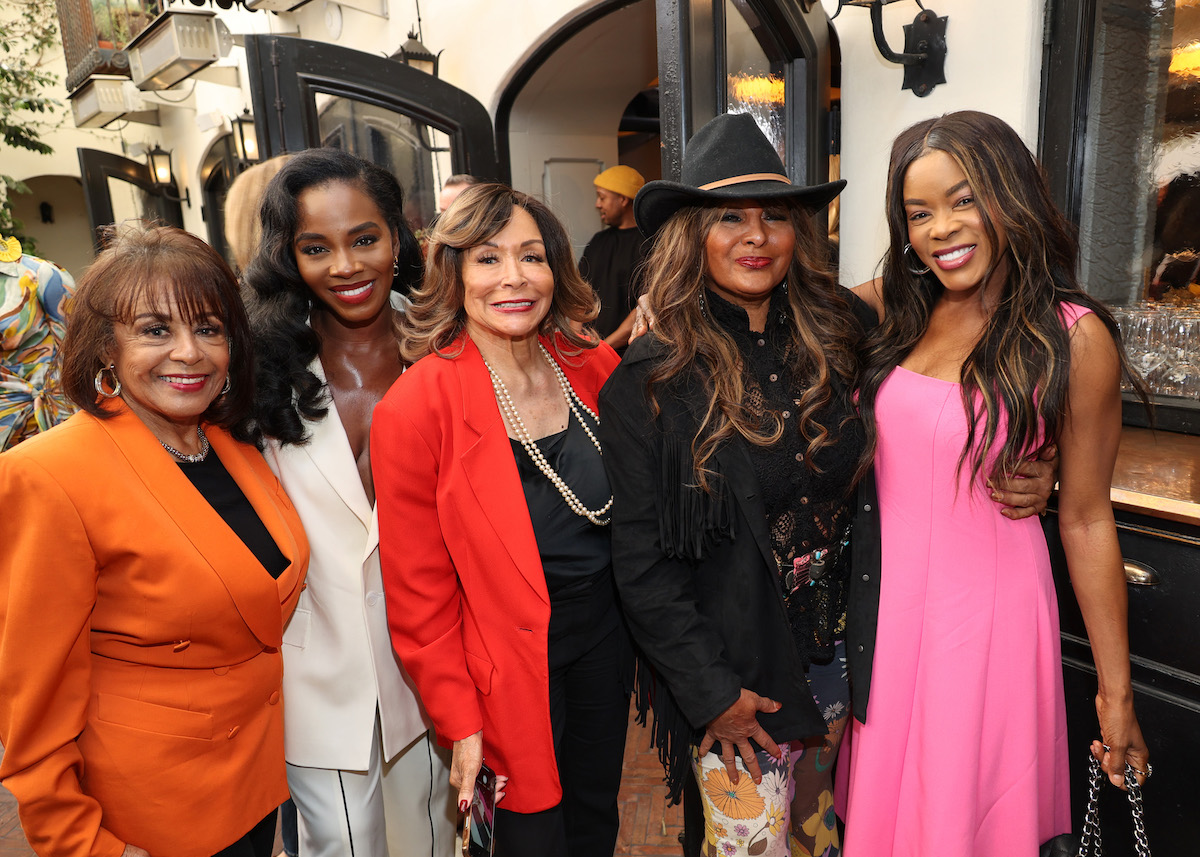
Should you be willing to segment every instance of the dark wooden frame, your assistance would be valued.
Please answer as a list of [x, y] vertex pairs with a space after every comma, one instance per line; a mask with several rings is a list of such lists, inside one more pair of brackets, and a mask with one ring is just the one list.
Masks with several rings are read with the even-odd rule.
[[245, 43], [259, 148], [264, 158], [319, 145], [319, 122], [314, 95], [319, 92], [372, 104], [404, 114], [444, 132], [449, 136], [453, 169], [483, 178], [507, 178], [498, 164], [492, 122], [486, 108], [466, 92], [403, 63], [337, 45], [289, 37], [266, 35], [247, 35]]
[[[724, 0], [656, 0], [664, 179], [678, 180], [686, 143], [696, 129], [725, 109]], [[829, 129], [832, 53], [830, 21], [820, 5], [804, 10], [799, 5], [771, 0], [736, 0], [760, 20], [756, 32], [772, 60], [784, 63], [788, 96], [786, 122], [788, 127], [789, 167], [795, 182], [816, 183], [827, 180], [831, 143]]]
[[1096, 17], [1096, 4], [1091, 0], [1049, 0], [1046, 12], [1038, 143], [1039, 157], [1047, 172], [1055, 202], [1073, 222], [1079, 224], [1081, 212], [1084, 142], [1086, 136], [1092, 65], [1092, 46]]
[[[114, 223], [114, 214], [108, 180], [111, 176], [135, 185], [151, 195], [156, 202], [156, 219], [165, 224], [183, 228], [182, 208], [179, 201], [167, 199], [162, 190], [153, 183], [148, 165], [114, 153], [84, 148], [77, 148], [82, 180], [84, 201], [93, 235], [93, 245], [97, 252], [101, 249], [99, 234], [100, 227]], [[165, 192], [178, 197], [177, 186], [173, 183]]]

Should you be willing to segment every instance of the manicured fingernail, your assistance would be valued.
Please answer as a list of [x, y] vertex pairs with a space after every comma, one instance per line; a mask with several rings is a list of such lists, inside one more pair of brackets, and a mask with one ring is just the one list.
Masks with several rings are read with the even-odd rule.
[[459, 809], [460, 813], [464, 813], [468, 810], [469, 806], [468, 801], [464, 799], [459, 802]]

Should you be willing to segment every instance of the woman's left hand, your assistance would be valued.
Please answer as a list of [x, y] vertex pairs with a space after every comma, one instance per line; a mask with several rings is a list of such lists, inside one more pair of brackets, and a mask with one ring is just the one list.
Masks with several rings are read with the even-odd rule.
[[[458, 803], [460, 812], [467, 812], [474, 797], [474, 788], [477, 776], [483, 761], [482, 744], [482, 731], [454, 743], [450, 772], [450, 782], [452, 787], [458, 789]], [[497, 774], [495, 778], [495, 801], [497, 805], [504, 797], [508, 776]]]
[[1049, 498], [1058, 479], [1059, 464], [1057, 446], [1051, 445], [1039, 455], [1038, 459], [1023, 461], [1014, 474], [1005, 476], [995, 475], [987, 481], [992, 500], [1004, 506], [1000, 513], [1014, 521], [1038, 514], [1044, 514]]
[[466, 813], [473, 798], [476, 778], [483, 761], [482, 738], [482, 730], [453, 743], [452, 758], [450, 770], [450, 785], [458, 791], [458, 806], [460, 813]]
[[1095, 698], [1102, 740], [1092, 741], [1091, 750], [1112, 784], [1125, 790], [1124, 770], [1126, 761], [1133, 767], [1139, 785], [1144, 783], [1150, 772], [1148, 750], [1133, 708], [1132, 700], [1121, 703], [1108, 703], [1099, 695]]
[[639, 297], [633, 312], [633, 325], [628, 339], [629, 343], [650, 331], [654, 326], [656, 318], [650, 307], [648, 296], [644, 294]]

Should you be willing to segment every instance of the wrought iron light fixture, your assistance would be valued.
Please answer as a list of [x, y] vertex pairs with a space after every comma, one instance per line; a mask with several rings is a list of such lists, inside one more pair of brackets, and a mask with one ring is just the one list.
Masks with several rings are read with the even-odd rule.
[[248, 108], [244, 108], [242, 114], [230, 119], [234, 146], [239, 172], [252, 164], [257, 163], [260, 159], [256, 130], [253, 117]]
[[407, 39], [391, 57], [434, 77], [438, 77], [438, 65], [441, 52], [434, 54], [419, 41], [418, 34], [415, 29], [410, 29]]
[[152, 184], [158, 194], [171, 201], [178, 202], [184, 202], [190, 209], [190, 191], [185, 187], [185, 193], [183, 197], [172, 195], [169, 191], [175, 187], [175, 182], [172, 169], [170, 152], [163, 150], [161, 146], [157, 145], [147, 153], [147, 164], [150, 170]]
[[874, 39], [880, 54], [886, 61], [904, 65], [903, 89], [910, 89], [919, 97], [927, 96], [938, 85], [946, 82], [944, 70], [947, 51], [946, 34], [948, 17], [940, 17], [930, 10], [925, 9], [920, 0], [915, 0], [921, 9], [911, 25], [904, 25], [905, 39], [904, 53], [896, 53], [890, 47], [883, 31], [882, 6], [897, 0], [839, 0], [839, 13], [842, 6], [869, 6]]

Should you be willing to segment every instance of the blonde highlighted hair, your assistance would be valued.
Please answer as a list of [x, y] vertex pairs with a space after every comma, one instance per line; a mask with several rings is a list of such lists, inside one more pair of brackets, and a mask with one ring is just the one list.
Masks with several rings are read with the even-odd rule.
[[464, 306], [463, 261], [466, 252], [492, 238], [509, 224], [517, 207], [531, 215], [540, 232], [554, 281], [554, 291], [550, 309], [539, 331], [557, 345], [563, 340], [578, 351], [597, 346], [599, 339], [586, 325], [596, 317], [600, 305], [590, 285], [580, 276], [565, 228], [545, 204], [528, 195], [496, 182], [470, 185], [439, 218], [428, 237], [425, 280], [410, 296], [412, 305], [398, 322], [402, 358], [411, 363], [433, 352], [448, 358], [458, 354], [449, 350], [465, 331], [467, 317]]
[[283, 154], [250, 167], [236, 177], [230, 186], [225, 200], [224, 213], [225, 222], [224, 229], [226, 241], [232, 252], [237, 270], [243, 273], [258, 249], [262, 234], [260, 215], [261, 202], [268, 184], [287, 162], [292, 155]]

